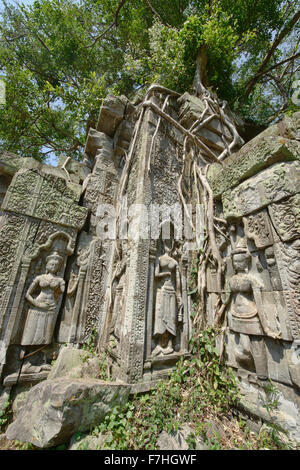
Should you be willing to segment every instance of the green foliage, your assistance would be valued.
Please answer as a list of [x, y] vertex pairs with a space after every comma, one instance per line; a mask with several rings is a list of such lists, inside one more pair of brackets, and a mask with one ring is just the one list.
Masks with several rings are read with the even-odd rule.
[[66, 444], [61, 444], [63, 445], [60, 445], [54, 448], [56, 449], [53, 450], [67, 450], [67, 448]]
[[0, 410], [0, 433], [5, 431], [5, 430], [11, 419], [12, 415], [12, 411], [11, 404], [10, 400], [8, 400], [4, 402]]
[[288, 434], [280, 427], [273, 424], [267, 424], [269, 425], [264, 425], [261, 431], [258, 436], [258, 440], [257, 444], [259, 448], [268, 449], [286, 450], [293, 449], [294, 445], [287, 439], [283, 440], [283, 436]]
[[279, 398], [279, 392], [278, 390], [273, 383], [271, 379], [268, 380], [269, 383], [263, 387], [266, 394], [266, 400], [264, 404], [264, 406], [268, 412], [269, 413], [276, 410], [278, 408]]
[[89, 450], [89, 447], [87, 439], [86, 441], [84, 441], [80, 444], [79, 445], [77, 448], [77, 450]]
[[[221, 364], [214, 345], [215, 335], [213, 329], [208, 329], [193, 342], [193, 352], [198, 355], [189, 360], [181, 358], [178, 362], [168, 381], [160, 381], [154, 391], [137, 396], [130, 400], [122, 409], [117, 405], [98, 427], [94, 429], [93, 434], [103, 433], [107, 434], [106, 443], [106, 448], [123, 450], [128, 449], [155, 449], [158, 436], [164, 430], [168, 432], [178, 429], [183, 422], [196, 423], [202, 420], [208, 411], [218, 413], [226, 412], [239, 397], [236, 383], [231, 371]], [[190, 443], [192, 447], [193, 436], [190, 436]]]
[[96, 328], [92, 327], [90, 336], [86, 340], [82, 347], [81, 359], [83, 363], [87, 363], [90, 358], [96, 356], [98, 360], [98, 374], [97, 378], [103, 380], [108, 380], [108, 365], [109, 367], [107, 352], [102, 350], [99, 354], [97, 348], [98, 332]]
[[[210, 327], [197, 334], [191, 341], [192, 353], [194, 357], [191, 361], [192, 377], [199, 376], [201, 383], [201, 392], [199, 390], [199, 399], [201, 393], [209, 399], [202, 401], [201, 405], [203, 408], [207, 406], [212, 406], [216, 412], [220, 411], [224, 411], [238, 401], [239, 395], [236, 381], [232, 369], [225, 367], [221, 362], [216, 347], [216, 339], [219, 333], [214, 328]], [[192, 411], [193, 404], [189, 403]]]
[[6, 76], [7, 104], [1, 112], [0, 136], [2, 148], [39, 159], [45, 158], [49, 152], [58, 156], [66, 153], [74, 158], [80, 158], [84, 147], [87, 124], [95, 122], [101, 102], [107, 91], [107, 84], [112, 80], [108, 75], [115, 72], [106, 67], [110, 60], [120, 68], [120, 53], [117, 49], [108, 51], [97, 46], [88, 48], [92, 41], [90, 35], [101, 16], [101, 9], [98, 2], [73, 2], [69, 0], [35, 0], [31, 6], [6, 7], [1, 24], [0, 71]]
[[127, 53], [125, 57], [126, 70], [129, 75], [134, 78], [139, 85], [148, 86], [152, 83], [160, 83], [172, 89], [176, 89], [183, 90], [187, 82], [184, 78], [186, 71], [185, 63], [183, 58], [184, 54], [184, 45], [180, 37], [176, 28], [163, 25], [158, 20], [153, 25], [149, 30], [149, 53], [146, 49], [141, 49], [138, 55]]
[[[41, 160], [67, 155], [77, 159], [82, 158], [86, 135], [90, 126], [95, 127], [101, 102], [108, 93], [125, 94], [132, 98], [139, 89], [143, 91], [153, 81], [180, 91], [191, 90], [195, 69], [195, 58], [199, 47], [205, 45], [207, 52], [207, 73], [209, 85], [220, 97], [227, 100], [248, 118], [263, 122], [279, 115], [292, 93], [293, 70], [289, 69], [283, 80], [284, 97], [279, 89], [260, 80], [249, 99], [245, 99], [245, 84], [255, 73], [269, 48], [272, 38], [288, 24], [297, 7], [293, 2], [277, 0], [151, 0], [152, 9], [144, 0], [126, 1], [115, 17], [120, 0], [78, 0], [34, 0], [31, 5], [5, 5], [0, 20], [0, 75], [5, 77], [7, 94], [6, 105], [0, 109], [0, 143], [2, 148]], [[295, 49], [297, 31], [294, 27], [287, 36], [284, 48], [277, 48], [268, 65], [289, 56]]]
[[[186, 438], [190, 449], [195, 449], [198, 437], [207, 445], [210, 450], [221, 450], [225, 448], [252, 449], [290, 449], [295, 447], [284, 435], [282, 429], [274, 424], [264, 425], [259, 434], [253, 433], [242, 419], [236, 420], [231, 416], [233, 430], [229, 430], [228, 441], [222, 437], [219, 432], [210, 428], [210, 420], [219, 420], [224, 416], [229, 416], [231, 408], [236, 405], [240, 397], [237, 383], [232, 371], [221, 363], [215, 345], [219, 332], [209, 327], [196, 336], [192, 343], [193, 357], [189, 360], [181, 358], [167, 381], [160, 381], [157, 385], [156, 389], [150, 392], [134, 396], [123, 407], [117, 406], [107, 415], [102, 423], [93, 430], [92, 434], [97, 436], [100, 432], [106, 437], [105, 448], [112, 450], [157, 450], [157, 440], [162, 430], [170, 433], [179, 429], [183, 423], [188, 423], [195, 430]], [[277, 403], [277, 390], [271, 382], [266, 390], [269, 397], [268, 405], [273, 410]]]
[[19, 450], [39, 450], [33, 444], [29, 443], [27, 443], [16, 440], [15, 442], [14, 440], [14, 444], [18, 451]]
[[188, 445], [190, 450], [195, 450], [196, 448], [196, 437], [195, 433], [191, 432], [193, 433], [191, 433], [186, 437], [186, 441]]
[[98, 378], [105, 381], [105, 380], [109, 380], [108, 369], [109, 371], [109, 364], [107, 352], [103, 351], [98, 355], [99, 359], [99, 369]]
[[94, 325], [91, 329], [91, 333], [90, 334], [82, 346], [82, 350], [85, 351], [90, 354], [96, 354], [98, 332], [95, 326]]
[[79, 450], [88, 450], [88, 441], [83, 439], [87, 435], [80, 432], [78, 432], [74, 434], [73, 439], [72, 439], [74, 443], [78, 442], [81, 440], [83, 440], [77, 447], [76, 449]]

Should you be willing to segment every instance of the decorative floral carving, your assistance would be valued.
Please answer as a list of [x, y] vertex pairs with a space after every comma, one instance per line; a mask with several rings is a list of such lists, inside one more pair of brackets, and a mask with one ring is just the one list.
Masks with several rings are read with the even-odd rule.
[[276, 230], [280, 236], [283, 241], [287, 241], [295, 239], [300, 237], [300, 194], [298, 194], [292, 197], [291, 197], [284, 201], [272, 204], [269, 206], [269, 210], [272, 221]]
[[258, 249], [259, 248], [263, 248], [272, 244], [273, 242], [273, 238], [271, 230], [270, 223], [268, 219], [268, 216], [265, 210], [264, 210], [254, 214], [253, 214], [243, 218], [245, 234], [248, 238], [253, 239]]

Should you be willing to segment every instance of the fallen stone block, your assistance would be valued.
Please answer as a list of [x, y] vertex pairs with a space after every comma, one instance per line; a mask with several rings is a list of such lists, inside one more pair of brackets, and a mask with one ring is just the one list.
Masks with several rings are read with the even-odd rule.
[[48, 377], [48, 380], [65, 377], [77, 379], [77, 378], [100, 379], [100, 360], [99, 356], [93, 356], [85, 350], [68, 347], [62, 348], [56, 361]]
[[43, 448], [51, 447], [65, 443], [77, 432], [84, 432], [101, 423], [105, 416], [117, 405], [123, 405], [129, 396], [130, 386], [124, 384], [88, 379], [74, 379], [58, 378], [40, 383], [31, 389], [27, 397], [26, 402], [18, 414], [17, 419], [8, 428], [6, 434], [7, 439], [29, 442], [38, 447]]
[[72, 369], [76, 368], [82, 364], [83, 351], [82, 350], [70, 347], [62, 348], [54, 365], [53, 366], [48, 378], [50, 380], [63, 377], [68, 376]]

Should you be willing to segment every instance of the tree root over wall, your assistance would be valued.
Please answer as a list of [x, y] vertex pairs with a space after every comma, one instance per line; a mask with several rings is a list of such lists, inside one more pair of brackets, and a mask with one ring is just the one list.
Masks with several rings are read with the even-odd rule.
[[[221, 280], [223, 268], [222, 257], [216, 239], [217, 232], [223, 237], [228, 239], [225, 232], [227, 225], [226, 221], [215, 216], [213, 194], [207, 178], [207, 174], [210, 164], [216, 162], [222, 165], [223, 160], [233, 152], [237, 147], [242, 145], [243, 141], [239, 135], [235, 125], [225, 112], [227, 102], [221, 101], [206, 88], [202, 84], [198, 76], [198, 84], [195, 88], [197, 97], [205, 103], [205, 108], [198, 120], [193, 123], [188, 130], [166, 113], [166, 108], [171, 97], [179, 98], [179, 94], [160, 85], [152, 85], [148, 90], [139, 108], [139, 117], [135, 127], [131, 146], [127, 155], [124, 169], [121, 178], [117, 200], [117, 226], [118, 228], [122, 206], [122, 201], [125, 194], [133, 158], [146, 109], [151, 109], [159, 118], [153, 135], [146, 165], [148, 175], [151, 170], [151, 155], [156, 137], [163, 119], [180, 131], [184, 136], [182, 160], [183, 161], [182, 170], [178, 180], [178, 193], [190, 227], [194, 230], [194, 225], [188, 212], [187, 203], [182, 190], [182, 181], [184, 172], [187, 167], [186, 163], [192, 154], [192, 163], [188, 165], [190, 181], [194, 181], [194, 185], [198, 204], [202, 204], [204, 208], [204, 218], [207, 231], [197, 263], [198, 273], [197, 287], [200, 300], [198, 311], [194, 319], [194, 325], [198, 330], [202, 327], [205, 314], [206, 269], [209, 262], [217, 268], [217, 277], [218, 291], [221, 292]], [[225, 148], [219, 155], [208, 146], [197, 132], [206, 127], [212, 120], [219, 120], [223, 132], [221, 138]], [[219, 297], [215, 306], [215, 323], [219, 324], [224, 308]], [[166, 94], [162, 107], [154, 103], [150, 99], [155, 93]], [[109, 286], [109, 313], [112, 308], [112, 287], [117, 271], [112, 271]], [[120, 257], [117, 241], [115, 241], [113, 251], [113, 259]]]

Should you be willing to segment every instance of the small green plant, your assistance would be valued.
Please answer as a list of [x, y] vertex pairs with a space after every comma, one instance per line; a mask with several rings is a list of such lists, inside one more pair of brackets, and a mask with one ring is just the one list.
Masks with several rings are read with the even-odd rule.
[[196, 437], [195, 433], [191, 433], [186, 437], [186, 441], [188, 445], [190, 450], [195, 450], [196, 448]]
[[99, 369], [98, 378], [104, 381], [109, 379], [109, 367], [108, 356], [106, 351], [102, 351], [99, 355]]
[[98, 335], [97, 328], [93, 327], [90, 335], [83, 345], [82, 348], [81, 359], [83, 363], [87, 363], [91, 358], [96, 356], [98, 359], [98, 365], [99, 365], [97, 378], [104, 380], [108, 380], [109, 376], [109, 369], [108, 356], [106, 351], [98, 352], [97, 349], [97, 341]]
[[131, 430], [129, 426], [131, 418], [133, 417], [134, 404], [130, 401], [125, 404], [126, 405], [122, 408], [119, 406], [114, 407], [110, 414], [106, 415], [104, 421], [97, 427], [93, 431], [92, 435], [98, 435], [100, 431], [100, 433], [106, 433], [107, 435], [105, 446], [106, 448], [124, 450], [128, 449], [131, 433], [134, 429]]
[[37, 450], [37, 449], [32, 443], [24, 442], [22, 442], [17, 440], [13, 442], [15, 446], [18, 450]]
[[4, 432], [4, 431], [9, 423], [10, 420], [12, 415], [12, 411], [11, 404], [10, 400], [6, 400], [8, 401], [5, 401], [0, 410], [0, 432]]
[[284, 442], [283, 439], [283, 435], [287, 433], [279, 426], [273, 423], [269, 423], [264, 425], [258, 436], [258, 444], [259, 448], [273, 449], [282, 450], [287, 450], [293, 447], [291, 443], [288, 439]]
[[106, 351], [103, 351], [99, 354], [97, 354], [91, 355], [91, 353], [86, 351], [82, 351], [81, 358], [82, 363], [86, 363], [91, 359], [96, 357], [98, 361], [97, 374], [96, 373], [94, 378], [96, 378], [105, 381], [109, 379], [109, 365], [107, 353]]
[[[212, 327], [209, 327], [194, 336], [191, 341], [191, 345], [193, 357], [190, 362], [190, 369], [192, 376], [192, 381], [199, 381], [199, 392], [202, 391], [202, 405], [212, 407], [217, 411], [221, 412], [227, 410], [236, 403], [240, 397], [237, 381], [231, 368], [229, 368], [222, 364], [216, 347], [216, 340], [220, 332]], [[191, 408], [195, 405], [191, 402]]]
[[89, 450], [89, 444], [87, 440], [85, 440], [81, 443], [80, 443], [76, 450]]
[[91, 330], [91, 332], [89, 336], [84, 343], [82, 347], [83, 350], [91, 354], [95, 354], [96, 353], [96, 349], [97, 343], [98, 332], [95, 326], [93, 326]]
[[80, 356], [80, 358], [82, 362], [83, 363], [87, 363], [88, 361], [91, 357], [91, 353], [85, 350], [82, 350], [82, 352]]
[[279, 392], [278, 390], [273, 383], [271, 379], [269, 379], [268, 384], [264, 386], [264, 390], [266, 394], [266, 399], [264, 405], [269, 414], [274, 411], [278, 408], [279, 398]]
[[213, 437], [212, 437], [208, 439], [207, 444], [208, 444], [209, 450], [222, 450], [222, 445], [220, 441], [220, 436], [215, 435], [217, 436]]
[[[115, 407], [99, 426], [93, 430], [93, 434], [103, 433], [106, 437], [105, 448], [115, 450], [134, 450], [141, 449], [152, 450], [157, 448], [157, 439], [162, 431], [171, 432], [179, 429], [183, 422], [188, 422], [195, 427], [205, 416], [209, 412], [221, 413], [230, 410], [230, 406], [235, 403], [239, 396], [236, 382], [233, 373], [221, 364], [215, 345], [216, 336], [217, 332], [211, 328], [201, 332], [192, 345], [194, 356], [190, 359], [181, 358], [170, 375], [168, 381], [160, 381], [153, 391], [131, 398], [123, 408]], [[195, 435], [190, 436], [188, 440], [191, 447], [196, 446]], [[221, 445], [217, 438], [209, 444], [215, 448]]]
[[[86, 434], [81, 432], [76, 432], [78, 433], [75, 433], [72, 439], [72, 445], [76, 443], [79, 443], [77, 447], [76, 446], [76, 450], [88, 450], [88, 441], [83, 438], [87, 437], [87, 435]], [[56, 448], [56, 450], [60, 450], [58, 449]], [[83, 442], [80, 442], [81, 441]]]

